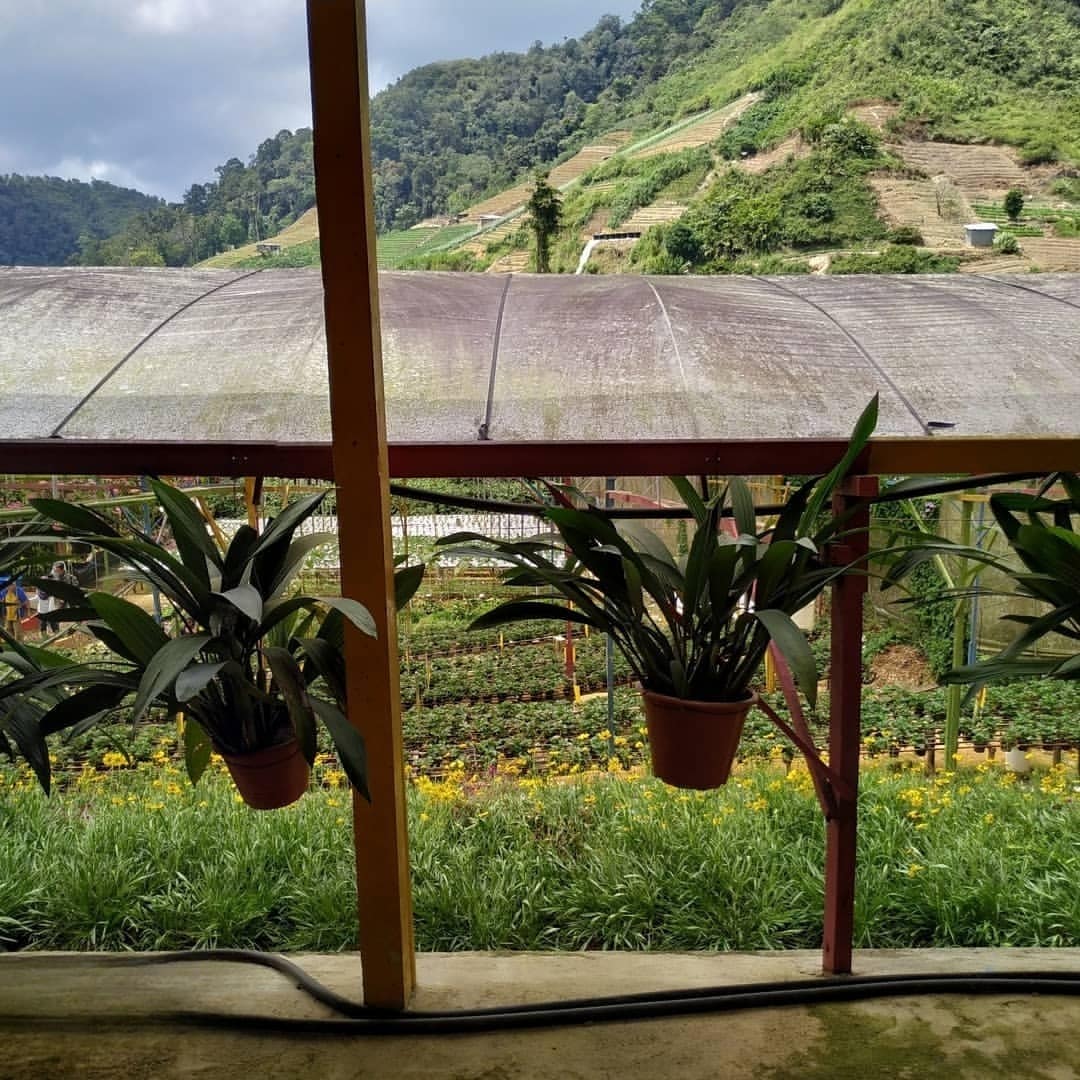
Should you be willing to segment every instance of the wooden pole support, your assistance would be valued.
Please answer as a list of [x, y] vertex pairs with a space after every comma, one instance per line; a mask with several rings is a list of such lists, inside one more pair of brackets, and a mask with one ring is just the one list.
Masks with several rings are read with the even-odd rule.
[[[856, 572], [841, 577], [833, 588], [831, 636], [831, 679], [829, 765], [845, 782], [842, 795], [838, 790], [835, 812], [827, 822], [823, 968], [827, 974], [850, 974], [852, 969], [856, 858], [857, 814], [861, 718], [863, 606], [867, 578]], [[878, 493], [878, 480], [873, 477], [851, 477], [833, 498], [833, 513], [842, 515]], [[869, 549], [869, 504], [864, 504], [849, 521], [843, 556], [845, 563], [864, 557]]]
[[371, 1006], [401, 1010], [409, 1002], [416, 978], [405, 804], [389, 488], [373, 212], [364, 0], [307, 0], [313, 109], [316, 191], [321, 223], [321, 246], [333, 437], [333, 467], [337, 486], [342, 593], [363, 602], [374, 616], [379, 638], [372, 642], [350, 626], [346, 643], [349, 718], [366, 739], [372, 803], [354, 796], [354, 821], [364, 1001]]

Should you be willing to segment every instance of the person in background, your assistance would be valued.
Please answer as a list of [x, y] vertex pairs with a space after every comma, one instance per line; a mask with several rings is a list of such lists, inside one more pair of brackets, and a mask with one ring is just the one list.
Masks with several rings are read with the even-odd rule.
[[[59, 619], [59, 612], [63, 606], [63, 601], [46, 589], [38, 588], [38, 618], [40, 631], [43, 636], [49, 633], [58, 633], [60, 628]], [[62, 582], [70, 582], [65, 563], [57, 560], [53, 565], [46, 579]]]
[[3, 601], [3, 607], [4, 629], [14, 640], [20, 640], [22, 636], [22, 619], [26, 617], [28, 610], [28, 604], [27, 595], [15, 579], [11, 577], [2, 591]]

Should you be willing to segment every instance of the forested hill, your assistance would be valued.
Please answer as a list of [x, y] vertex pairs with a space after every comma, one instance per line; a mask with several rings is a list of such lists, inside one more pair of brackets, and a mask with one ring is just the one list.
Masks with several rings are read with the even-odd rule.
[[[549, 163], [630, 114], [626, 106], [665, 73], [688, 64], [707, 49], [731, 12], [748, 0], [645, 0], [639, 13], [628, 23], [607, 15], [587, 34], [546, 48], [537, 42], [524, 54], [499, 53], [478, 59], [432, 64], [410, 72], [375, 97], [372, 106], [373, 148], [378, 229], [406, 228], [431, 215], [459, 210], [538, 165]], [[648, 116], [634, 119], [649, 124]]]
[[124, 229], [135, 216], [165, 206], [163, 201], [133, 190], [98, 181], [87, 183], [50, 177], [26, 177], [14, 174], [0, 176], [0, 265], [63, 265], [80, 251], [80, 239], [85, 248]]
[[[631, 21], [607, 16], [580, 38], [524, 52], [429, 65], [409, 73], [372, 99], [372, 122], [377, 223], [381, 234], [466, 209], [582, 149], [628, 147], [594, 176], [570, 169], [582, 191], [595, 181], [608, 185], [607, 202], [627, 211], [659, 198], [690, 205], [724, 180], [719, 164], [773, 152], [798, 135], [808, 144], [862, 101], [884, 103], [885, 140], [948, 141], [958, 144], [1005, 143], [1025, 166], [1047, 163], [1066, 179], [1080, 159], [1080, 0], [646, 0]], [[191, 186], [181, 205], [165, 206], [150, 200], [117, 227], [115, 218], [86, 220], [25, 205], [17, 220], [34, 222], [34, 247], [13, 234], [10, 182], [0, 182], [0, 260], [183, 265], [274, 235], [314, 206], [310, 129], [266, 138], [246, 162], [234, 157], [216, 169], [216, 179]], [[680, 144], [656, 135], [683, 122], [709, 130], [708, 138], [681, 140], [699, 156], [683, 162], [627, 163], [657, 138], [664, 156]], [[52, 198], [57, 181], [19, 181]], [[836, 243], [877, 239], [853, 226]], [[724, 119], [726, 109], [751, 99], [754, 106]], [[873, 193], [864, 199], [862, 218], [874, 217]], [[586, 215], [601, 208], [601, 191], [595, 190]], [[523, 203], [517, 192], [500, 214]], [[313, 239], [303, 257], [318, 258]]]
[[411, 73], [376, 97], [373, 106], [379, 228], [406, 227], [433, 213], [461, 209], [482, 194], [619, 126], [642, 135], [706, 108], [721, 106], [749, 91], [762, 90], [772, 102], [766, 135], [779, 137], [818, 117], [871, 97], [899, 104], [900, 118], [930, 137], [1009, 143], [1042, 158], [1080, 160], [1080, 0], [648, 0], [626, 25], [609, 16], [582, 39], [521, 55], [428, 66]]

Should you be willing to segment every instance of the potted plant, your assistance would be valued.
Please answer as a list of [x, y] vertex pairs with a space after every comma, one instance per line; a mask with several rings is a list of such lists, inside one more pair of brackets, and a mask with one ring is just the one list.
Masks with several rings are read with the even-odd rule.
[[[326, 493], [313, 495], [288, 506], [260, 532], [244, 524], [221, 550], [194, 502], [177, 489], [155, 479], [151, 486], [167, 517], [177, 553], [160, 540], [139, 531], [123, 532], [115, 521], [90, 508], [47, 499], [32, 501], [42, 520], [40, 535], [20, 535], [22, 543], [79, 542], [107, 551], [128, 568], [127, 575], [154, 585], [171, 607], [177, 632], [172, 636], [137, 604], [107, 592], [85, 592], [80, 586], [52, 584], [65, 605], [61, 618], [80, 621], [108, 651], [107, 659], [24, 672], [23, 678], [0, 689], [1, 699], [19, 708], [18, 744], [48, 789], [48, 759], [43, 740], [57, 731], [82, 731], [129, 701], [131, 722], [137, 722], [156, 706], [183, 718], [186, 766], [193, 783], [202, 775], [214, 749], [221, 754], [244, 800], [259, 810], [288, 805], [305, 792], [316, 751], [316, 725], [325, 725], [349, 781], [367, 798], [365, 744], [346, 718], [343, 644], [345, 619], [370, 636], [376, 628], [366, 607], [349, 598], [305, 596], [293, 592], [293, 585], [311, 551], [333, 539], [333, 534], [296, 535], [297, 529], [317, 511]], [[410, 567], [397, 574], [398, 600], [403, 603], [420, 584], [423, 567]], [[10, 717], [1, 729], [15, 734]]]
[[[761, 530], [748, 484], [736, 477], [710, 500], [702, 497], [684, 477], [672, 479], [694, 523], [686, 556], [675, 556], [658, 535], [637, 523], [615, 525], [601, 510], [568, 504], [544, 507], [544, 516], [556, 531], [520, 543], [464, 532], [441, 541], [456, 556], [507, 561], [506, 584], [535, 592], [529, 598], [506, 601], [472, 622], [474, 629], [543, 618], [583, 624], [610, 635], [642, 686], [655, 775], [678, 786], [702, 789], [723, 785], [729, 774], [746, 716], [759, 699], [752, 687], [770, 643], [775, 642], [811, 705], [816, 701], [818, 674], [812, 649], [792, 618], [848, 568], [830, 564], [824, 546], [842, 532], [847, 521], [831, 512], [830, 497], [864, 448], [877, 423], [876, 397], [861, 415], [844, 456], [828, 475], [810, 480], [794, 492], [772, 525]], [[734, 519], [736, 536], [722, 534], [720, 521], [728, 513]]]

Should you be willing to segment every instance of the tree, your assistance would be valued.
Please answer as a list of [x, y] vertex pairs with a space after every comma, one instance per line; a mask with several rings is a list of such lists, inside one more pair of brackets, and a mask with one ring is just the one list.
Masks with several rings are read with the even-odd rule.
[[1024, 208], [1025, 202], [1023, 194], [1019, 189], [1014, 188], [1008, 191], [1004, 199], [1004, 209], [1007, 216], [1011, 221], [1015, 221], [1019, 219]]
[[529, 215], [529, 227], [535, 236], [535, 255], [536, 269], [538, 273], [550, 273], [550, 243], [560, 227], [562, 208], [559, 193], [549, 184], [545, 173], [537, 173], [533, 191], [526, 205]]

